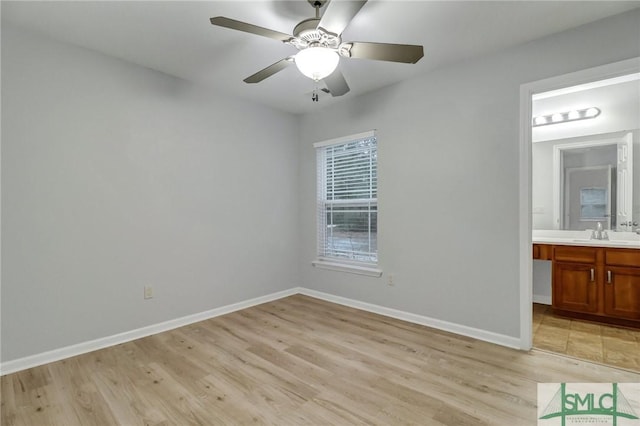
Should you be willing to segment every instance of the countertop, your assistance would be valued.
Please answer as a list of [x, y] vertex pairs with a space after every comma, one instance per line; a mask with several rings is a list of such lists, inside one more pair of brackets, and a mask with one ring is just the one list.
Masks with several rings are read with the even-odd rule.
[[640, 249], [640, 235], [632, 232], [618, 232], [608, 231], [609, 240], [601, 240], [591, 239], [591, 231], [571, 231], [549, 230], [534, 230], [532, 234], [532, 242], [540, 244], [570, 245], [577, 246], [606, 247]]

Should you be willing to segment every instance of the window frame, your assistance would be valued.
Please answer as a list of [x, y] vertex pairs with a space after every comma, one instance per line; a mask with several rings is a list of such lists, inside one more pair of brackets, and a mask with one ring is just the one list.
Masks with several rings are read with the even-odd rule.
[[[589, 221], [594, 222], [607, 220], [606, 212], [607, 212], [608, 203], [607, 201], [609, 196], [607, 188], [601, 187], [589, 187], [585, 188], [580, 188], [580, 220], [585, 222]], [[598, 202], [589, 202], [584, 200], [585, 196], [585, 191], [597, 191], [602, 193], [604, 199], [602, 203]], [[583, 212], [584, 212], [584, 208], [589, 206], [593, 207], [596, 206], [602, 206], [604, 210], [602, 216], [585, 216]]]
[[[337, 256], [325, 256], [325, 239], [327, 230], [326, 217], [326, 207], [328, 202], [326, 194], [327, 181], [326, 172], [326, 158], [327, 148], [353, 143], [359, 140], [376, 138], [376, 179], [377, 177], [377, 151], [378, 143], [375, 130], [314, 143], [313, 145], [316, 150], [316, 169], [317, 173], [316, 192], [316, 253], [317, 259], [311, 262], [315, 267], [376, 277], [380, 277], [383, 271], [378, 268], [379, 259], [376, 241], [375, 261], [364, 261]], [[377, 182], [376, 184], [376, 197], [367, 198], [367, 206], [371, 211], [371, 201], [375, 200], [376, 215], [378, 211], [378, 205]], [[334, 204], [355, 205], [362, 204], [364, 199], [354, 199], [354, 203], [334, 200]]]

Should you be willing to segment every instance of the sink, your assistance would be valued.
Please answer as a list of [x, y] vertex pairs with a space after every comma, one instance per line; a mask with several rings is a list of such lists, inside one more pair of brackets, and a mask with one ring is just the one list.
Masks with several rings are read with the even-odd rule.
[[[603, 241], [601, 240], [582, 239], [574, 239], [571, 241], [576, 242], [586, 242], [590, 243], [594, 242]], [[606, 241], [605, 239], [604, 241]]]

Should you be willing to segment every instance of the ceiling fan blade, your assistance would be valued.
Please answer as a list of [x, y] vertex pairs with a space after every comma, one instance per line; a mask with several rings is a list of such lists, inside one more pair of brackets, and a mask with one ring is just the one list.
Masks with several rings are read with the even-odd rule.
[[293, 63], [293, 57], [287, 57], [269, 66], [246, 78], [243, 81], [247, 83], [257, 83], [263, 80], [284, 69], [288, 66]]
[[210, 18], [211, 24], [245, 32], [262, 36], [278, 40], [284, 42], [291, 40], [293, 37], [290, 35], [261, 27], [251, 24], [220, 16]]
[[322, 28], [328, 32], [339, 36], [367, 1], [368, 0], [360, 0], [356, 1], [348, 0], [330, 0], [322, 17], [318, 25], [318, 28]]
[[417, 45], [395, 44], [364, 42], [351, 42], [345, 43], [340, 47], [345, 47], [348, 53], [346, 56], [353, 58], [358, 58], [387, 61], [407, 63], [417, 63], [424, 55], [423, 46]]
[[323, 80], [329, 91], [332, 96], [335, 97], [341, 96], [345, 94], [350, 91], [350, 89], [343, 75], [339, 69], [336, 69], [332, 74], [324, 78]]

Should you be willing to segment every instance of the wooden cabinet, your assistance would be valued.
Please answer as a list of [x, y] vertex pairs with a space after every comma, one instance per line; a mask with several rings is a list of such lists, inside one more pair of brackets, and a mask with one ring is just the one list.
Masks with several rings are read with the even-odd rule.
[[604, 302], [604, 313], [609, 316], [634, 320], [640, 320], [640, 250], [630, 249], [607, 249], [605, 253]]
[[[640, 250], [634, 249], [551, 245], [548, 258], [552, 261], [552, 308], [559, 313], [626, 325], [640, 327]], [[533, 249], [534, 258], [542, 259], [546, 249]]]
[[602, 256], [600, 249], [592, 247], [566, 246], [555, 246], [553, 250], [552, 279], [552, 299], [554, 308], [575, 312], [595, 313], [599, 310], [598, 285], [598, 277], [600, 273], [598, 266], [598, 262]]
[[576, 312], [593, 313], [598, 312], [598, 296], [595, 269], [596, 265], [558, 262], [555, 262], [552, 268], [553, 272], [553, 291], [552, 298], [554, 307], [560, 309]]
[[609, 316], [634, 320], [640, 320], [640, 267], [633, 268], [613, 267], [607, 267], [607, 276], [604, 288], [604, 313]]

